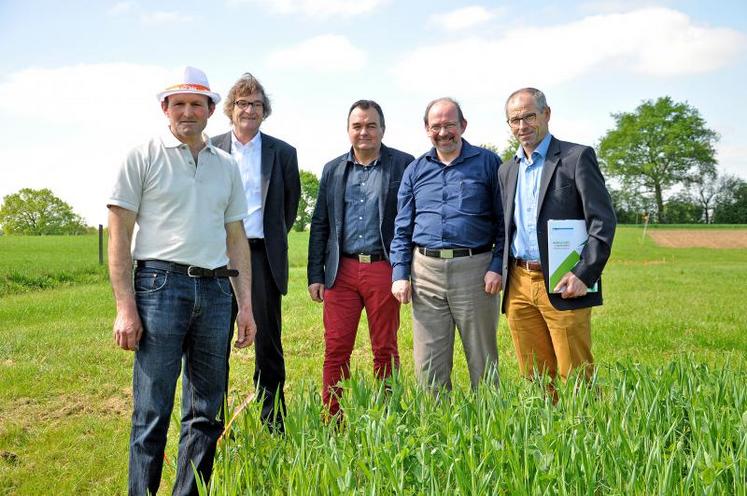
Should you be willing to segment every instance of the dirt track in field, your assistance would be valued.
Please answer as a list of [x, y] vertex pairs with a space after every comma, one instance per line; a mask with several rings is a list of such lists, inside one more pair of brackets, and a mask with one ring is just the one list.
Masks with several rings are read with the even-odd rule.
[[661, 229], [653, 229], [648, 231], [648, 235], [653, 239], [656, 244], [663, 247], [684, 248], [694, 247], [707, 248], [728, 248], [732, 249], [737, 248], [747, 248], [747, 230], [737, 229], [727, 229], [723, 230], [709, 229], [673, 229], [669, 230]]

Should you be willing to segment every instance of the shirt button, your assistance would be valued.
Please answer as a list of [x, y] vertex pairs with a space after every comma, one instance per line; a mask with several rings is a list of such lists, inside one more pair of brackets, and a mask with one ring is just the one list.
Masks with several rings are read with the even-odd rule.
[[364, 218], [361, 216], [360, 215], [359, 220], [362, 220]]
[[365, 182], [363, 182], [362, 181], [361, 186], [365, 186]]
[[362, 200], [361, 198], [360, 202], [364, 202], [363, 198]]
[[362, 238], [362, 235], [357, 236], [360, 238]]

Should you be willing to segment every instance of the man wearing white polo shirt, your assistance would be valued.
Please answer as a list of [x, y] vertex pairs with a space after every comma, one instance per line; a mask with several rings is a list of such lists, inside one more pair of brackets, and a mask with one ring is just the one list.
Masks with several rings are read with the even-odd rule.
[[[113, 338], [122, 349], [135, 350], [133, 378], [133, 409], [129, 467], [129, 494], [156, 494], [160, 483], [164, 450], [178, 376], [183, 367], [181, 428], [174, 494], [198, 494], [194, 469], [206, 482], [211, 474], [216, 444], [222, 429], [220, 411], [224, 398], [226, 371], [225, 356], [229, 335], [233, 285], [239, 307], [237, 348], [252, 344], [256, 330], [251, 307], [249, 253], [242, 222], [247, 210], [238, 168], [230, 156], [214, 147], [202, 132], [220, 97], [211, 91], [204, 72], [187, 66], [178, 82], [157, 95], [170, 126], [161, 135], [132, 150], [121, 167], [109, 201], [109, 270], [117, 307]], [[131, 256], [131, 242], [135, 223], [139, 228]]]

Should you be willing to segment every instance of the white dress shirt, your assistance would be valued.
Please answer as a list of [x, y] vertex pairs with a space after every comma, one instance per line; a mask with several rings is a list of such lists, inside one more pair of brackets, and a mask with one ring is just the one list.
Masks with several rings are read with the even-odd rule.
[[244, 145], [236, 137], [232, 131], [231, 135], [232, 141], [231, 154], [238, 164], [248, 207], [248, 216], [243, 220], [247, 238], [264, 238], [261, 183], [261, 160], [262, 154], [261, 133], [257, 132], [254, 138]]

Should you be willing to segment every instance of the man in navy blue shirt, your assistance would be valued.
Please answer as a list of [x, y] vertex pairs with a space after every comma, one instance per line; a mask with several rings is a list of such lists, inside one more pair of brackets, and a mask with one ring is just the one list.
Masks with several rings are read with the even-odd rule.
[[498, 319], [498, 295], [502, 284], [501, 265], [504, 237], [503, 218], [498, 179], [499, 157], [490, 151], [471, 145], [462, 138], [467, 122], [458, 103], [450, 98], [440, 98], [428, 104], [424, 117], [425, 129], [433, 145], [431, 150], [414, 161], [405, 171], [398, 196], [398, 210], [391, 250], [393, 273], [392, 294], [402, 303], [413, 302], [413, 340], [415, 367], [419, 382], [428, 387], [450, 389], [455, 327], [459, 330], [467, 360], [472, 387], [476, 388], [480, 380], [487, 377], [492, 383], [497, 381], [497, 355], [496, 334]]

